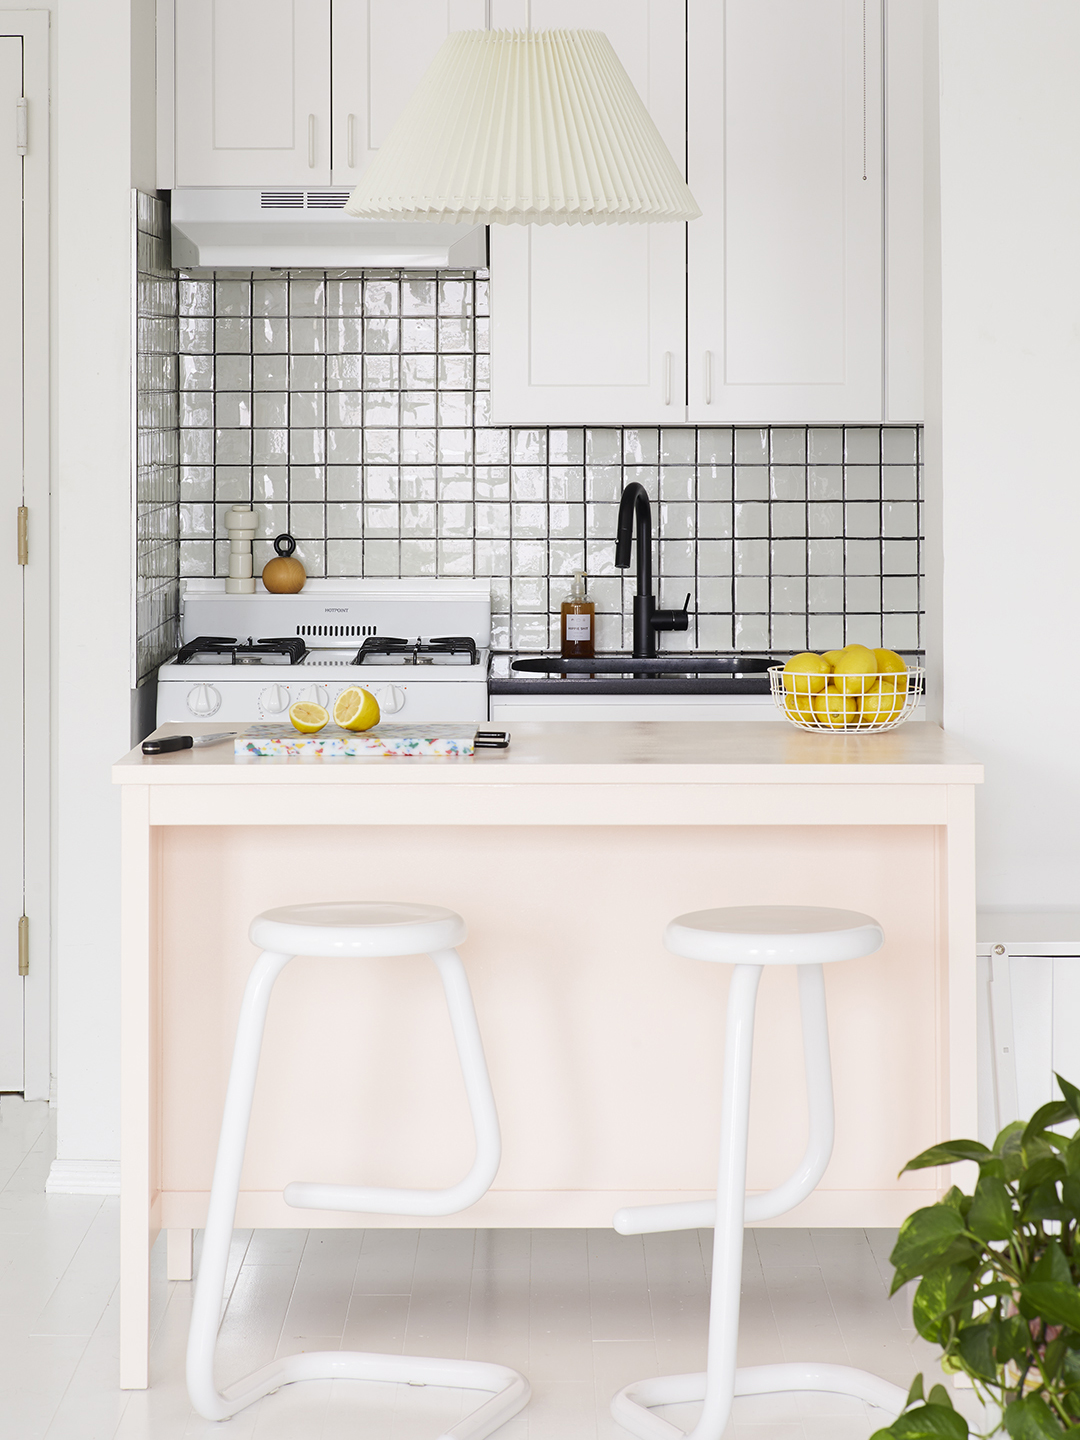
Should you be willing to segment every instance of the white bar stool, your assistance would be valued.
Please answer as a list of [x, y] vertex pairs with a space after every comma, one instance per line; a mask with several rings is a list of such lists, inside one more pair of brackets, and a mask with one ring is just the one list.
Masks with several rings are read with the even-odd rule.
[[219, 1392], [213, 1374], [226, 1271], [261, 1046], [273, 984], [294, 955], [363, 958], [428, 954], [442, 981], [475, 1133], [476, 1155], [469, 1173], [455, 1185], [441, 1190], [378, 1188], [310, 1182], [290, 1183], [283, 1192], [286, 1203], [298, 1207], [419, 1216], [447, 1215], [466, 1209], [488, 1190], [500, 1165], [501, 1145], [498, 1119], [466, 972], [455, 948], [467, 935], [461, 916], [440, 907], [395, 903], [357, 902], [298, 905], [264, 912], [254, 919], [248, 935], [263, 951], [250, 973], [242, 1002], [226, 1098], [192, 1314], [187, 1355], [187, 1386], [194, 1409], [207, 1420], [224, 1420], [281, 1386], [298, 1380], [336, 1378], [401, 1382], [495, 1392], [492, 1397], [441, 1435], [437, 1440], [480, 1440], [523, 1408], [529, 1397], [529, 1383], [519, 1372], [501, 1365], [471, 1361], [337, 1351], [304, 1353], [277, 1360]]
[[[613, 1398], [611, 1412], [622, 1427], [644, 1440], [722, 1440], [734, 1397], [788, 1391], [821, 1391], [854, 1396], [897, 1416], [906, 1402], [906, 1391], [867, 1372], [835, 1364], [793, 1363], [736, 1369], [744, 1222], [779, 1217], [807, 1197], [823, 1175], [831, 1156], [834, 1130], [833, 1095], [822, 964], [865, 957], [879, 950], [885, 937], [876, 920], [855, 912], [818, 907], [730, 907], [682, 915], [668, 925], [663, 942], [675, 955], [734, 965], [728, 994], [719, 1162], [716, 1200], [623, 1208], [614, 1216], [614, 1229], [625, 1235], [714, 1226], [714, 1250], [706, 1372], [646, 1379], [626, 1387]], [[745, 1185], [753, 1032], [757, 987], [764, 965], [797, 965], [809, 1115], [809, 1141], [801, 1164], [787, 1181], [763, 1195], [746, 1196]], [[650, 1411], [651, 1407], [704, 1400], [701, 1416], [690, 1433]]]

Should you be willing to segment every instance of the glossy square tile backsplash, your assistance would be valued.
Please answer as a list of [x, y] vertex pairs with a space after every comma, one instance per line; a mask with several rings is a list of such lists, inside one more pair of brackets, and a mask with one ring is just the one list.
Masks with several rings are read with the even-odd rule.
[[135, 682], [140, 685], [179, 644], [179, 504], [180, 500], [178, 386], [178, 279], [168, 262], [168, 207], [151, 195], [135, 192], [136, 287], [135, 292], [136, 363], [135, 406], [135, 502], [134, 509], [136, 576], [135, 619]]
[[480, 272], [181, 273], [178, 284], [179, 551], [182, 576], [226, 575], [228, 546], [222, 514], [234, 501], [253, 501], [259, 513], [256, 573], [270, 556], [273, 536], [289, 530], [311, 576], [491, 576], [496, 646], [539, 650], [558, 643], [558, 612], [576, 568], [587, 570], [601, 649], [629, 649], [634, 574], [613, 568], [617, 503], [624, 482], [640, 479], [653, 499], [661, 604], [679, 607], [688, 591], [693, 619], [689, 633], [665, 637], [665, 647], [788, 651], [861, 642], [909, 651], [920, 648], [921, 502], [920, 432], [910, 427], [514, 428], [490, 424], [487, 277]]

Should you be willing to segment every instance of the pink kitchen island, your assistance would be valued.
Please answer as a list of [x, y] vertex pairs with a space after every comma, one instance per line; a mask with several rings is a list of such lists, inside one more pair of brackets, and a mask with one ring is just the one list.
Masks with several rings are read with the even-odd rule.
[[[274, 906], [332, 899], [415, 901], [459, 910], [470, 931], [461, 950], [474, 995], [500, 1115], [504, 1159], [492, 1190], [471, 1209], [427, 1224], [469, 1227], [607, 1227], [619, 1206], [707, 1198], [714, 1184], [727, 970], [667, 954], [660, 937], [671, 917], [724, 904], [812, 904], [866, 911], [882, 922], [887, 943], [871, 958], [826, 967], [836, 1102], [836, 1149], [821, 1185], [782, 1225], [891, 1226], [941, 1193], [945, 1172], [896, 1176], [905, 1160], [935, 1141], [976, 1132], [974, 793], [983, 769], [935, 725], [913, 722], [878, 736], [807, 734], [781, 722], [515, 723], [510, 748], [465, 759], [235, 759], [230, 744], [147, 759], [136, 749], [113, 768], [123, 812], [121, 1385], [147, 1385], [149, 1250], [160, 1230], [168, 1230], [173, 1278], [190, 1275], [190, 1231], [203, 1226], [241, 991], [257, 952], [246, 936], [253, 916]], [[429, 961], [411, 957], [363, 962], [299, 958], [278, 982], [269, 1016], [237, 1216], [239, 1227], [415, 1226], [415, 1219], [292, 1209], [280, 1194], [290, 1180], [437, 1187], [457, 1180], [473, 1158], [470, 1124], [438, 980]], [[795, 973], [776, 968], [763, 976], [756, 1029], [749, 1187], [763, 1191], [787, 1176], [803, 1153], [806, 1115]], [[158, 733], [215, 731], [207, 724], [166, 726]]]

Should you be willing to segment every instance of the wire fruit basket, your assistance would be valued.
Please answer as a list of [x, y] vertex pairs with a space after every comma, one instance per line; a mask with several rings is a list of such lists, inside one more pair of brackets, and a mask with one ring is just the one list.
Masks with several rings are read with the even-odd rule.
[[924, 692], [924, 671], [922, 667], [911, 667], [905, 672], [889, 672], [879, 675], [848, 675], [843, 677], [844, 693], [839, 692], [831, 683], [811, 692], [808, 686], [820, 678], [800, 672], [785, 672], [783, 666], [770, 666], [769, 671], [770, 689], [775, 705], [791, 723], [804, 730], [837, 733], [880, 733], [897, 727], [912, 716]]

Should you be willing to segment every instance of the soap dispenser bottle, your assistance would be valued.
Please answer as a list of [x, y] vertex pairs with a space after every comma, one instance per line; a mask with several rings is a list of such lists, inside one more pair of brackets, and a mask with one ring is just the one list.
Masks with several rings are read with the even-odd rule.
[[584, 571], [575, 571], [569, 598], [561, 605], [561, 642], [560, 653], [562, 658], [591, 659], [595, 657], [595, 607], [593, 602], [587, 598]]

